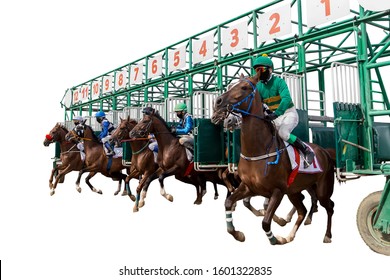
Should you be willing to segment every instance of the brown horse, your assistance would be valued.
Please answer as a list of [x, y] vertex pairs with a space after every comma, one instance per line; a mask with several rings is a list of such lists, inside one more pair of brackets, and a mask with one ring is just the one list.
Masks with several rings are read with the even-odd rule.
[[[43, 143], [46, 147], [53, 143], [58, 142], [60, 145], [60, 156], [61, 164], [56, 166], [52, 169], [51, 174], [49, 181], [50, 195], [54, 195], [56, 187], [59, 182], [63, 181], [66, 174], [72, 171], [80, 171], [82, 168], [84, 163], [81, 159], [80, 152], [75, 143], [65, 141], [65, 136], [68, 132], [67, 128], [61, 124], [57, 123], [46, 136]], [[55, 177], [55, 181], [53, 185], [53, 180], [55, 172], [59, 172]], [[78, 189], [80, 193], [81, 188]]]
[[136, 191], [136, 197], [135, 204], [133, 210], [134, 212], [138, 211], [140, 206], [141, 207], [145, 204], [144, 200], [146, 196], [146, 191], [143, 191], [142, 196], [140, 195], [146, 181], [152, 174], [156, 172], [158, 168], [158, 164], [154, 160], [154, 156], [152, 151], [148, 148], [149, 142], [148, 138], [136, 139], [130, 139], [129, 135], [130, 131], [134, 128], [137, 122], [129, 117], [126, 119], [122, 119], [116, 130], [112, 133], [111, 138], [115, 141], [122, 142], [126, 141], [130, 141], [132, 151], [131, 164], [130, 171], [125, 181], [127, 185], [131, 178], [136, 178], [142, 176]]
[[[122, 157], [114, 158], [108, 158], [105, 154], [103, 147], [99, 140], [90, 126], [86, 125], [84, 120], [84, 122], [78, 125], [72, 130], [66, 134], [65, 139], [68, 141], [77, 141], [84, 140], [84, 148], [86, 156], [85, 161], [85, 166], [79, 171], [79, 175], [76, 182], [76, 186], [79, 186], [81, 177], [84, 172], [90, 172], [86, 178], [86, 182], [92, 191], [102, 194], [101, 190], [97, 190], [90, 182], [90, 179], [97, 173], [99, 173], [114, 180], [125, 181], [127, 176], [121, 171], [128, 168], [122, 165]], [[125, 188], [129, 194], [130, 198], [134, 201], [135, 197], [131, 194], [129, 185], [126, 183]]]
[[[66, 174], [72, 171], [80, 171], [84, 165], [84, 161], [82, 160], [80, 154], [80, 150], [76, 146], [77, 144], [71, 142], [65, 141], [65, 135], [69, 132], [67, 128], [61, 124], [57, 123], [53, 128], [46, 136], [43, 142], [44, 146], [48, 146], [53, 143], [57, 141], [60, 145], [60, 156], [61, 164], [53, 168], [51, 174], [49, 181], [50, 195], [54, 195], [57, 184], [63, 182]], [[121, 181], [119, 181], [117, 191], [114, 193], [115, 195], [119, 193], [121, 189]], [[58, 173], [55, 178], [55, 182], [53, 186], [53, 177], [56, 172]], [[76, 187], [77, 192], [81, 192], [80, 185]]]
[[[241, 128], [242, 118], [242, 114], [232, 112], [225, 118], [223, 124], [224, 128], [232, 132], [233, 131]], [[311, 224], [312, 220], [313, 214], [318, 211], [317, 201], [318, 202], [315, 192], [313, 188], [308, 188], [306, 191], [308, 192], [311, 198], [311, 203], [312, 201], [311, 207], [309, 213], [306, 218], [304, 224], [307, 225]], [[265, 216], [265, 210], [268, 206], [268, 199], [266, 198], [263, 204], [263, 209], [256, 210], [250, 203], [250, 197], [243, 200], [244, 206], [246, 206], [251, 212], [257, 216]], [[292, 221], [292, 217], [296, 211], [295, 207], [292, 208], [287, 215], [285, 219], [281, 218], [274, 214], [273, 220], [281, 226], [283, 226]], [[237, 170], [234, 174], [229, 176], [234, 176], [234, 180], [236, 183], [237, 188], [240, 181]], [[225, 171], [222, 175], [227, 176]]]
[[172, 195], [166, 193], [164, 186], [163, 181], [167, 176], [175, 175], [175, 178], [183, 182], [194, 185], [196, 187], [197, 197], [194, 204], [201, 204], [202, 198], [206, 192], [206, 181], [210, 181], [216, 184], [223, 184], [223, 182], [218, 176], [217, 172], [213, 171], [209, 172], [196, 172], [191, 166], [191, 164], [186, 155], [185, 147], [180, 144], [177, 137], [170, 132], [170, 129], [167, 124], [153, 108], [148, 107], [144, 109], [144, 117], [133, 129], [130, 133], [130, 138], [141, 138], [146, 137], [149, 133], [153, 133], [158, 143], [159, 150], [158, 153], [158, 161], [159, 167], [156, 172], [146, 179], [145, 188], [144, 187], [145, 192], [151, 181], [158, 178], [161, 188], [160, 193], [169, 200], [172, 201], [173, 199]]
[[[241, 182], [233, 194], [226, 199], [225, 204], [227, 227], [228, 232], [240, 241], [245, 241], [245, 235], [241, 232], [235, 230], [231, 211], [233, 204], [240, 200], [248, 197], [260, 195], [269, 198], [269, 204], [262, 222], [262, 226], [272, 245], [279, 244], [284, 244], [292, 241], [307, 212], [303, 202], [302, 191], [313, 186], [318, 200], [327, 212], [327, 227], [324, 239], [325, 243], [331, 242], [331, 226], [334, 204], [331, 198], [334, 186], [334, 164], [327, 151], [314, 144], [309, 144], [315, 153], [323, 172], [311, 174], [298, 173], [292, 184], [288, 186], [288, 179], [292, 170], [289, 158], [284, 146], [272, 122], [264, 120], [263, 106], [260, 96], [255, 88], [258, 81], [255, 77], [244, 78], [241, 74], [240, 81], [216, 99], [212, 119], [212, 123], [219, 123], [231, 112], [240, 112], [243, 116], [241, 130], [241, 155], [238, 167], [238, 172]], [[292, 230], [287, 238], [274, 236], [271, 230], [271, 220], [285, 194], [297, 210], [298, 217]], [[267, 164], [272, 162], [278, 164]]]

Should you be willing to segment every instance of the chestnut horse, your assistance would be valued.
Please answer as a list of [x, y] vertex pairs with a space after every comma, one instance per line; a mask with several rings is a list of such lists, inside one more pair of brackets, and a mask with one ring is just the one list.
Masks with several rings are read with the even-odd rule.
[[[84, 120], [84, 122], [78, 125], [72, 130], [66, 134], [65, 139], [69, 141], [75, 140], [79, 141], [84, 140], [84, 148], [86, 156], [85, 161], [85, 166], [79, 171], [79, 175], [76, 182], [76, 186], [79, 186], [81, 177], [84, 172], [90, 172], [86, 178], [86, 182], [92, 191], [102, 194], [101, 190], [97, 190], [90, 182], [90, 180], [96, 173], [100, 173], [105, 176], [120, 181], [125, 180], [127, 176], [121, 172], [124, 169], [129, 169], [122, 165], [122, 157], [114, 158], [108, 158], [105, 154], [103, 147], [99, 140], [90, 126], [86, 125]], [[131, 193], [128, 183], [124, 186], [133, 202], [136, 198]]]
[[141, 197], [140, 193], [145, 184], [147, 178], [157, 171], [158, 165], [154, 160], [154, 156], [152, 151], [148, 148], [149, 142], [148, 138], [136, 139], [130, 139], [129, 135], [130, 131], [134, 128], [137, 122], [129, 117], [126, 119], [122, 119], [116, 130], [111, 134], [111, 139], [115, 141], [121, 142], [130, 141], [132, 151], [131, 164], [130, 171], [125, 181], [127, 186], [131, 178], [136, 178], [142, 176], [136, 191], [136, 198], [134, 207], [132, 211], [136, 212], [145, 204], [144, 200], [146, 196], [146, 191], [143, 192]]
[[[134, 127], [130, 133], [130, 138], [141, 138], [146, 137], [149, 133], [153, 133], [158, 143], [158, 160], [159, 168], [153, 175], [148, 177], [146, 181], [144, 190], [146, 191], [151, 181], [158, 178], [161, 187], [160, 192], [164, 197], [171, 201], [174, 201], [172, 195], [166, 193], [164, 186], [163, 181], [167, 176], [175, 175], [175, 178], [183, 182], [194, 185], [196, 187], [197, 197], [194, 204], [201, 204], [202, 198], [206, 192], [206, 181], [213, 182], [215, 190], [216, 190], [216, 184], [225, 184], [215, 171], [205, 172], [198, 172], [191, 168], [190, 162], [187, 157], [185, 149], [179, 142], [177, 137], [170, 132], [170, 129], [165, 121], [153, 108], [148, 107], [143, 109], [144, 115], [143, 119]], [[216, 192], [215, 197], [217, 197], [217, 192]]]
[[[292, 170], [290, 161], [283, 142], [279, 136], [272, 122], [264, 120], [263, 103], [256, 89], [257, 78], [253, 77], [244, 78], [242, 74], [240, 80], [232, 87], [215, 100], [212, 122], [216, 124], [224, 120], [230, 112], [237, 112], [242, 114], [241, 139], [241, 155], [238, 166], [238, 174], [241, 180], [239, 187], [226, 199], [225, 203], [227, 230], [236, 240], [245, 241], [245, 235], [241, 232], [236, 230], [233, 224], [232, 207], [239, 200], [259, 195], [270, 199], [262, 222], [262, 226], [271, 244], [286, 244], [294, 239], [297, 231], [303, 221], [307, 211], [303, 203], [302, 191], [313, 186], [318, 200], [327, 212], [327, 228], [323, 242], [327, 243], [331, 242], [331, 226], [334, 204], [331, 198], [334, 186], [334, 163], [326, 150], [314, 144], [309, 144], [315, 153], [323, 172], [311, 174], [303, 173], [298, 173], [291, 185], [288, 185], [288, 179]], [[287, 238], [276, 236], [271, 231], [272, 218], [281, 202], [285, 194], [297, 210], [298, 217], [292, 230]], [[271, 161], [278, 164], [267, 164]]]
[[[52, 169], [51, 175], [49, 181], [50, 195], [54, 195], [57, 184], [63, 182], [66, 174], [72, 171], [80, 171], [85, 163], [81, 160], [80, 151], [76, 146], [77, 144], [71, 142], [65, 141], [65, 135], [69, 132], [67, 128], [58, 122], [53, 128], [46, 136], [43, 143], [45, 147], [57, 141], [60, 145], [60, 156], [61, 164]], [[116, 189], [115, 195], [119, 193], [121, 189], [121, 181], [119, 181], [117, 191]], [[55, 172], [59, 172], [56, 176], [54, 185], [52, 184]], [[76, 187], [77, 192], [81, 192], [80, 185]]]

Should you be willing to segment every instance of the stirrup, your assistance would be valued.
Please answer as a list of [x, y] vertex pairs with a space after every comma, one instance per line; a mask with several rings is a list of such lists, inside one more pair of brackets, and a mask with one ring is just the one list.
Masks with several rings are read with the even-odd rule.
[[304, 162], [304, 166], [305, 170], [307, 168], [313, 163], [314, 159], [314, 154], [311, 150], [310, 152], [306, 154], [304, 154], [303, 158]]

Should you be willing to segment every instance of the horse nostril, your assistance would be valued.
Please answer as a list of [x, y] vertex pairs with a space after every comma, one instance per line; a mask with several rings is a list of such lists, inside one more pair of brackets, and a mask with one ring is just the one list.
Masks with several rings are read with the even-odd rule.
[[221, 105], [222, 103], [222, 98], [220, 97], [218, 97], [215, 102], [216, 105]]

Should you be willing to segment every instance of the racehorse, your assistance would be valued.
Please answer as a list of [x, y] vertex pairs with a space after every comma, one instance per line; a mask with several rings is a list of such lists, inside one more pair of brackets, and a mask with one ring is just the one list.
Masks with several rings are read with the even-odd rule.
[[[65, 141], [65, 135], [69, 132], [67, 128], [58, 122], [49, 133], [45, 137], [43, 144], [47, 146], [55, 142], [59, 142], [60, 146], [60, 156], [61, 164], [53, 168], [51, 174], [49, 181], [50, 195], [54, 195], [57, 184], [63, 182], [66, 174], [72, 171], [80, 171], [84, 165], [84, 161], [81, 159], [80, 152], [75, 143]], [[121, 181], [119, 181], [117, 191], [116, 189], [115, 195], [119, 193], [121, 189]], [[54, 185], [52, 184], [55, 172], [59, 172], [56, 176]], [[76, 186], [76, 191], [81, 192], [80, 186]]]
[[[79, 186], [81, 177], [84, 172], [90, 172], [85, 181], [92, 191], [102, 194], [101, 190], [97, 190], [90, 182], [90, 180], [96, 173], [100, 173], [105, 176], [120, 181], [125, 180], [127, 176], [121, 172], [122, 170], [127, 168], [122, 165], [122, 157], [114, 158], [108, 158], [105, 154], [103, 147], [99, 140], [90, 126], [86, 125], [84, 121], [66, 134], [65, 138], [68, 142], [74, 140], [79, 141], [84, 140], [84, 148], [86, 156], [85, 161], [85, 166], [79, 171], [79, 175], [76, 182], [76, 186]], [[126, 183], [125, 188], [129, 193], [130, 198], [134, 201], [135, 197], [130, 193], [130, 188]]]
[[206, 181], [223, 184], [223, 182], [218, 176], [217, 172], [196, 172], [187, 157], [185, 147], [180, 144], [177, 137], [170, 132], [170, 129], [165, 121], [152, 107], [147, 107], [143, 109], [144, 115], [143, 119], [131, 130], [130, 135], [131, 138], [141, 138], [145, 137], [151, 133], [153, 133], [158, 143], [158, 160], [159, 167], [157, 171], [146, 179], [145, 188], [146, 192], [151, 181], [158, 178], [161, 187], [160, 192], [164, 197], [171, 201], [174, 201], [172, 195], [166, 193], [163, 181], [167, 177], [175, 174], [175, 178], [183, 182], [194, 185], [196, 187], [197, 197], [194, 204], [201, 204], [203, 195], [206, 193]]
[[[61, 154], [60, 152], [61, 165], [58, 165], [52, 169], [51, 174], [49, 181], [50, 195], [54, 195], [58, 183], [63, 181], [66, 174], [72, 171], [80, 171], [83, 165], [83, 161], [81, 159], [80, 152], [76, 145], [76, 144], [66, 141], [65, 140], [65, 136], [68, 132], [67, 128], [59, 123], [57, 123], [45, 137], [44, 142], [43, 141], [44, 146], [48, 146], [52, 143], [59, 142]], [[59, 173], [56, 175], [54, 185], [53, 182], [54, 175], [57, 171]], [[77, 189], [80, 193], [81, 189]]]
[[130, 141], [130, 145], [132, 150], [131, 164], [130, 171], [125, 181], [127, 186], [131, 178], [134, 178], [142, 176], [136, 191], [136, 197], [135, 204], [133, 210], [134, 212], [138, 211], [140, 206], [141, 207], [145, 204], [144, 200], [146, 196], [146, 191], [143, 191], [142, 196], [140, 194], [145, 184], [146, 179], [150, 177], [153, 173], [157, 171], [158, 165], [154, 160], [154, 156], [152, 151], [148, 147], [149, 143], [150, 143], [148, 138], [136, 139], [130, 139], [129, 135], [130, 131], [134, 128], [137, 122], [129, 117], [126, 119], [120, 119], [121, 121], [117, 128], [111, 135], [112, 140], [120, 142]]
[[[242, 115], [240, 113], [236, 113], [232, 112], [224, 119], [223, 125], [225, 129], [231, 132], [237, 129], [241, 128], [242, 119]], [[311, 224], [313, 214], [318, 211], [317, 198], [315, 192], [312, 187], [305, 190], [310, 194], [312, 204], [309, 213], [306, 218], [304, 224], [307, 225]], [[257, 216], [265, 216], [265, 210], [268, 206], [268, 198], [266, 198], [263, 204], [263, 209], [256, 210], [250, 203], [250, 197], [244, 199], [244, 205], [253, 213]], [[296, 207], [292, 207], [292, 208], [288, 213], [285, 219], [281, 218], [274, 214], [273, 220], [281, 226], [283, 226], [287, 223], [291, 222], [293, 216], [296, 211]], [[238, 181], [240, 180], [236, 170], [234, 173], [235, 180]], [[328, 149], [327, 149], [327, 152], [334, 153]], [[222, 176], [226, 176], [225, 172]]]
[[[313, 186], [318, 200], [327, 212], [327, 227], [323, 242], [327, 243], [331, 242], [331, 226], [334, 204], [331, 198], [334, 186], [334, 163], [326, 150], [314, 144], [310, 144], [323, 171], [323, 172], [309, 174], [305, 173], [298, 173], [294, 181], [289, 184], [288, 180], [292, 170], [290, 161], [284, 144], [277, 132], [272, 122], [264, 119], [263, 103], [256, 89], [256, 85], [258, 81], [256, 77], [249, 77], [245, 78], [242, 74], [238, 82], [215, 100], [212, 122], [216, 124], [224, 120], [229, 113], [238, 112], [242, 114], [241, 139], [241, 155], [238, 166], [238, 174], [241, 180], [239, 187], [226, 199], [225, 203], [227, 230], [236, 240], [245, 241], [245, 234], [236, 230], [233, 224], [232, 206], [239, 200], [259, 195], [270, 199], [262, 223], [262, 227], [272, 245], [279, 244], [285, 244], [293, 240], [307, 212], [303, 202], [302, 191]], [[289, 235], [285, 238], [274, 235], [271, 230], [271, 224], [272, 218], [281, 202], [285, 194], [297, 210], [298, 216], [295, 224]]]

